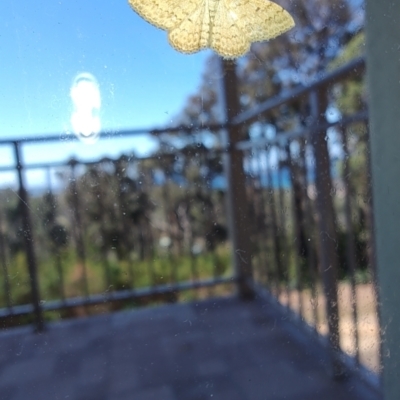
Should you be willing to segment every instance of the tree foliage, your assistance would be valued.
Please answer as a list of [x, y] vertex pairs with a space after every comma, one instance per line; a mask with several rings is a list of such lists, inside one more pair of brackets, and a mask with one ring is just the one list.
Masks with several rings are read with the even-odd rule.
[[[248, 109], [295, 86], [307, 84], [319, 78], [339, 55], [356, 34], [362, 22], [360, 18], [359, 11], [354, 8], [350, 0], [300, 0], [295, 3], [287, 0], [279, 2], [294, 16], [296, 23], [295, 28], [283, 35], [271, 41], [253, 44], [251, 52], [239, 60], [237, 69], [240, 85], [239, 95], [243, 111]], [[221, 120], [222, 116], [218, 106], [221, 75], [219, 58], [213, 54], [207, 62], [201, 83], [198, 91], [187, 99], [186, 104], [177, 118], [178, 124], [192, 124], [198, 126], [205, 124], [212, 124]], [[277, 124], [284, 118], [288, 119], [286, 115], [282, 116], [281, 110], [276, 110], [273, 123]]]

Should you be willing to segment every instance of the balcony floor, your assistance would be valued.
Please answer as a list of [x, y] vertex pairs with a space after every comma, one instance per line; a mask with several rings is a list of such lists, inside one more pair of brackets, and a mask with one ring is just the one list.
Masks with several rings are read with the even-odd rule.
[[60, 399], [79, 400], [210, 400], [278, 400], [288, 399], [299, 400], [376, 399], [380, 398], [354, 377], [340, 382], [333, 381], [326, 372], [326, 359], [318, 349], [304, 334], [294, 332], [293, 326], [274, 307], [259, 300], [246, 303], [231, 298], [179, 305], [171, 305], [66, 321], [49, 324], [46, 333], [35, 334], [27, 327], [0, 332], [0, 399], [5, 400], [56, 400]]

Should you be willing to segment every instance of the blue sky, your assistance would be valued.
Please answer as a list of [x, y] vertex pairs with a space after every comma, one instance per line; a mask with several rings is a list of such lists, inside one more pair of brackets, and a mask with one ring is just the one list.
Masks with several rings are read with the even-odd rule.
[[[153, 27], [134, 13], [126, 0], [0, 0], [0, 138], [42, 136], [48, 134], [62, 134], [70, 129], [70, 120], [73, 109], [70, 90], [75, 77], [80, 73], [91, 73], [99, 83], [101, 98], [100, 116], [103, 130], [111, 132], [129, 128], [150, 128], [176, 124], [174, 118], [182, 108], [187, 97], [198, 89], [210, 52], [206, 51], [193, 55], [182, 55], [169, 46], [166, 33]], [[135, 152], [141, 156], [153, 148], [155, 142], [146, 136], [128, 139], [102, 140], [90, 145], [77, 141], [63, 141], [51, 145], [35, 144], [24, 146], [23, 157], [26, 163], [67, 160], [73, 155], [81, 159], [93, 160], [105, 156], [115, 157], [122, 153]], [[14, 164], [12, 147], [0, 146], [0, 167]], [[15, 174], [0, 173], [0, 187], [14, 180]], [[45, 180], [42, 172], [34, 172], [27, 179], [36, 182]]]
[[[114, 131], [121, 129], [161, 126], [174, 123], [173, 119], [183, 106], [187, 96], [194, 92], [199, 85], [209, 51], [188, 56], [178, 53], [169, 46], [165, 32], [155, 28], [136, 15], [125, 0], [96, 1], [92, 0], [0, 0], [0, 138], [36, 136], [46, 134], [62, 133], [69, 129], [72, 109], [72, 103], [69, 93], [74, 78], [78, 73], [87, 72], [93, 75], [99, 83], [102, 102], [100, 115], [103, 129]], [[137, 140], [110, 142], [99, 142], [93, 145], [86, 145], [79, 142], [44, 147], [37, 145], [26, 148], [24, 158], [30, 162], [64, 159], [75, 153], [82, 158], [92, 158], [108, 154], [115, 155], [129, 147], [142, 154], [148, 149], [150, 142], [143, 137]], [[11, 155], [10, 149], [0, 150], [0, 165], [9, 164]]]

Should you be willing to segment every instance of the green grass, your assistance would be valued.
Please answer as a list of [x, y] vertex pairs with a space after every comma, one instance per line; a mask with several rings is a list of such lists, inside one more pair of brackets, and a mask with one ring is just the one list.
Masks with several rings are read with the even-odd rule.
[[[85, 295], [85, 274], [88, 288], [90, 294], [98, 294], [110, 291], [170, 284], [194, 280], [199, 280], [232, 275], [229, 247], [220, 245], [214, 253], [204, 253], [197, 256], [183, 255], [184, 256], [162, 255], [146, 260], [119, 261], [110, 257], [105, 260], [91, 252], [84, 266], [77, 258], [72, 249], [62, 250], [59, 255], [60, 265], [63, 274], [64, 290], [66, 298]], [[11, 290], [10, 294], [13, 305], [30, 303], [30, 282], [26, 260], [24, 253], [19, 253], [8, 263], [8, 273]], [[61, 288], [60, 279], [56, 256], [43, 258], [39, 257], [38, 268], [39, 285], [42, 300], [47, 301], [61, 299]], [[6, 299], [4, 295], [0, 300], [0, 307], [6, 307]], [[0, 286], [4, 287], [4, 274], [0, 275]], [[186, 294], [184, 298], [190, 298], [191, 294]]]

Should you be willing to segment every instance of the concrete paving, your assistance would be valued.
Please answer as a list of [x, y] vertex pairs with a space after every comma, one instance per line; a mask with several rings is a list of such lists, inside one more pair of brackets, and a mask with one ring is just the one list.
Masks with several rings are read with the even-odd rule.
[[306, 335], [294, 334], [290, 325], [274, 307], [260, 300], [245, 302], [230, 298], [120, 312], [100, 316], [65, 321], [49, 324], [45, 333], [35, 334], [29, 326], [0, 332], [0, 400], [7, 400], [204, 400], [307, 400], [311, 399], [376, 400], [379, 396], [354, 376], [339, 382], [333, 380], [327, 372], [327, 359]]

